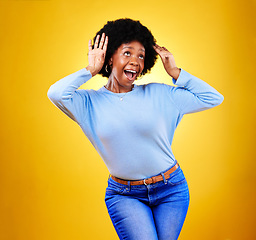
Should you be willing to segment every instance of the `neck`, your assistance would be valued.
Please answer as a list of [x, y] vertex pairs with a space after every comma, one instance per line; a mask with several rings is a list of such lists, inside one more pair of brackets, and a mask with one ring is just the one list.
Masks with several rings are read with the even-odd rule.
[[134, 84], [131, 85], [133, 86], [126, 87], [122, 86], [118, 83], [119, 82], [115, 80], [110, 76], [106, 85], [105, 86], [108, 90], [113, 92], [116, 93], [125, 93], [131, 91], [134, 86]]

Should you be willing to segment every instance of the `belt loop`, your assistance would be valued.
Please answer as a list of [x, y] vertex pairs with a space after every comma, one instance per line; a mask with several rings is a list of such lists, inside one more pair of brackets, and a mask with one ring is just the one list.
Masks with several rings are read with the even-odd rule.
[[163, 178], [164, 183], [167, 184], [167, 179], [166, 181], [163, 171], [161, 174]]
[[127, 192], [129, 192], [131, 188], [130, 181], [128, 179], [128, 187], [125, 189], [129, 191]]
[[174, 161], [173, 167], [178, 163], [176, 158]]

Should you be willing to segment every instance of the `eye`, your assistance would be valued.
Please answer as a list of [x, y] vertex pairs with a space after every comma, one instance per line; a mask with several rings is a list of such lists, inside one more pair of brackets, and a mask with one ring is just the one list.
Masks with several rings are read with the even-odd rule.
[[140, 59], [144, 59], [144, 55], [140, 55], [139, 57]]
[[125, 51], [127, 52], [124, 52], [125, 57], [126, 56], [130, 56], [131, 55], [129, 51]]

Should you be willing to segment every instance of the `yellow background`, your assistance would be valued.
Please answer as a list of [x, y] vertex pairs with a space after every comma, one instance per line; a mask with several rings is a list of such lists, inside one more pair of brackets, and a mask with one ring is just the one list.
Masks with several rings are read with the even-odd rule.
[[[187, 217], [179, 240], [191, 239], [204, 240], [255, 240], [255, 123], [255, 76], [254, 72], [256, 51], [255, 20], [255, 1], [206, 0], [158, 0], [124, 1], [116, 0], [102, 1], [54, 0], [28, 1], [16, 0], [0, 0], [1, 36], [0, 40], [1, 60], [1, 97], [0, 202], [0, 240], [47, 240], [118, 239], [106, 210], [104, 196], [108, 172], [103, 162], [77, 124], [67, 117], [51, 103], [47, 96], [47, 91], [54, 82], [86, 66], [88, 40], [109, 20], [125, 17], [129, 17], [140, 21], [151, 30], [160, 45], [166, 46], [174, 55], [178, 66], [207, 82], [225, 96], [224, 102], [216, 108], [199, 113], [184, 116], [175, 134], [173, 146], [174, 153], [184, 171], [190, 187], [191, 201]], [[151, 74], [145, 76], [138, 84], [156, 81], [172, 84], [165, 71], [159, 58]], [[81, 87], [97, 89], [106, 83], [106, 79], [95, 77]]]

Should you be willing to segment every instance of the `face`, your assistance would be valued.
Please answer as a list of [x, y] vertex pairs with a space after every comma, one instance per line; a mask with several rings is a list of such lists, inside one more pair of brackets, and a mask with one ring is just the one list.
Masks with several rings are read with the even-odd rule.
[[133, 83], [139, 75], [140, 75], [144, 68], [145, 49], [144, 47], [140, 42], [136, 41], [132, 41], [132, 42], [122, 44], [113, 55], [110, 60], [110, 65], [112, 65], [112, 69], [111, 74], [109, 78], [109, 80], [114, 81], [114, 85], [118, 85], [119, 89], [127, 90], [130, 91]]

